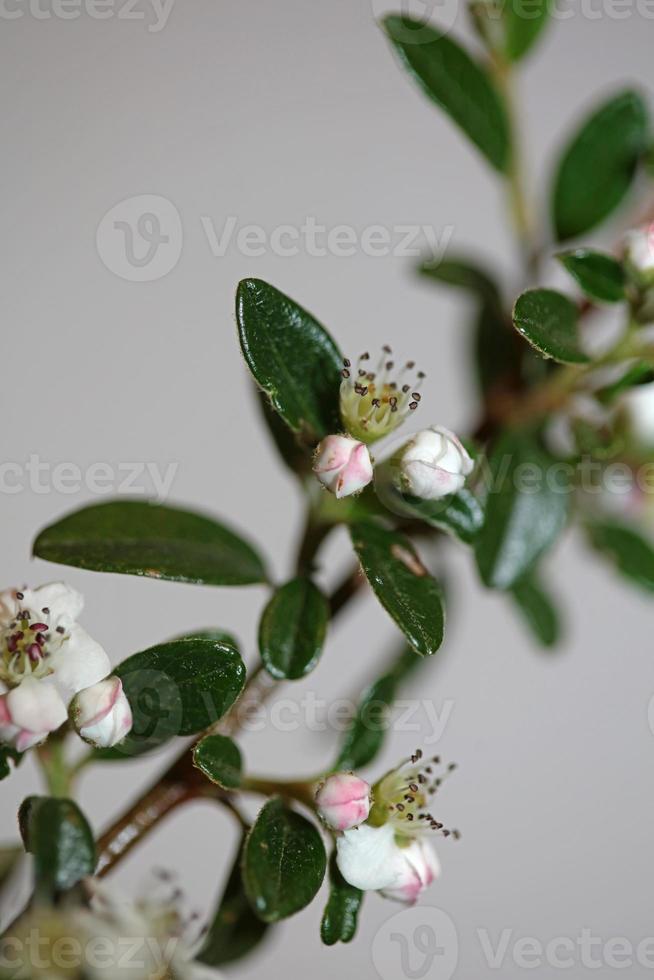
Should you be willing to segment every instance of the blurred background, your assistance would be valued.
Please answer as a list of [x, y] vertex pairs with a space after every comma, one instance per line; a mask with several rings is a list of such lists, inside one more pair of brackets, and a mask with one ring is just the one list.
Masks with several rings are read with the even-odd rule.
[[[105, 464], [102, 491], [140, 493], [211, 511], [252, 536], [280, 578], [288, 574], [301, 518], [299, 491], [266, 438], [238, 348], [233, 313], [235, 284], [246, 275], [265, 278], [314, 312], [351, 356], [387, 343], [428, 372], [419, 418], [465, 432], [474, 426], [478, 404], [468, 360], [470, 311], [464, 299], [417, 278], [410, 249], [426, 251], [430, 242], [485, 255], [512, 292], [520, 288], [503, 187], [481, 157], [404, 76], [376, 22], [392, 5], [376, 0], [246, 0], [139, 0], [134, 4], [7, 0], [0, 12], [4, 101], [4, 384], [2, 582], [10, 586], [64, 578], [86, 594], [83, 624], [116, 661], [181, 631], [217, 625], [238, 635], [246, 661], [255, 662], [257, 620], [266, 597], [264, 588], [215, 589], [88, 573], [30, 560], [30, 541], [41, 527], [84, 503], [100, 500], [95, 464]], [[622, 936], [635, 946], [654, 933], [651, 911], [654, 736], [647, 722], [653, 687], [650, 604], [569, 535], [548, 562], [552, 583], [566, 610], [566, 639], [556, 653], [539, 651], [503, 598], [481, 590], [470, 556], [453, 544], [445, 553], [450, 601], [446, 644], [406, 690], [418, 707], [390, 738], [373, 776], [421, 744], [460, 764], [443, 795], [438, 817], [462, 829], [463, 840], [441, 842], [442, 878], [424, 899], [447, 914], [459, 939], [455, 976], [523, 976], [517, 940], [571, 938], [577, 968], [584, 928], [602, 941], [592, 954], [610, 968], [602, 944]], [[654, 11], [648, 3], [587, 2], [556, 19], [522, 70], [519, 96], [530, 192], [542, 203], [560, 142], [593, 102], [628, 82], [651, 91]], [[314, 772], [330, 763], [339, 736], [332, 724], [307, 725], [307, 702], [353, 696], [380, 669], [397, 635], [381, 608], [367, 595], [337, 621], [317, 671], [283, 691], [288, 716], [268, 713], [242, 743], [251, 770], [282, 775]], [[354, 943], [326, 950], [318, 939], [324, 892], [311, 907], [275, 929], [263, 950], [231, 969], [242, 980], [263, 974], [385, 977], [385, 951], [399, 907], [368, 895]], [[115, 872], [115, 882], [124, 889], [138, 888], [153, 865], [175, 871], [193, 909], [211, 910], [231, 860], [237, 833], [228, 815], [205, 802], [176, 813]], [[120, 767], [89, 770], [81, 782], [80, 801], [96, 830], [105, 827], [165, 764], [166, 753]], [[36, 769], [30, 760], [0, 788], [2, 839], [14, 838], [16, 806], [36, 787]], [[323, 581], [333, 581], [348, 563], [345, 535], [326, 550]], [[391, 245], [372, 255], [360, 236], [373, 225], [388, 230]], [[325, 234], [343, 224], [356, 231], [353, 248], [337, 243], [325, 248]], [[450, 2], [442, 16], [473, 43], [463, 9]], [[627, 222], [630, 208], [593, 239], [610, 244]], [[554, 976], [561, 970], [543, 956], [537, 976]], [[285, 230], [322, 225], [314, 248], [310, 233]], [[437, 961], [422, 977], [449, 978]], [[404, 226], [429, 228], [407, 243]], [[649, 975], [633, 955], [629, 975]]]

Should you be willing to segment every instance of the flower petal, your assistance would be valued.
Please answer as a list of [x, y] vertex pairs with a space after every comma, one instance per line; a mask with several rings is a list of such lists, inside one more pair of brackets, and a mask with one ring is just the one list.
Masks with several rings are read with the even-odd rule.
[[104, 679], [111, 670], [110, 660], [101, 645], [91, 638], [79, 624], [73, 624], [67, 638], [51, 658], [50, 663], [54, 671], [53, 680], [66, 706], [78, 691], [91, 686]]

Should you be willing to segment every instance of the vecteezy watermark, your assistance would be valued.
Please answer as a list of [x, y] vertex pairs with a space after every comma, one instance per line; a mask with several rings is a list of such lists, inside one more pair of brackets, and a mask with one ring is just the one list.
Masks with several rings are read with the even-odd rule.
[[422, 905], [399, 912], [388, 919], [377, 932], [372, 943], [371, 953], [373, 964], [378, 975], [384, 980], [449, 980], [454, 974], [458, 961], [458, 935], [453, 921], [447, 913], [438, 908]]
[[164, 464], [151, 461], [120, 462], [116, 464], [105, 462], [94, 462], [84, 467], [69, 461], [51, 462], [43, 459], [37, 454], [32, 454], [23, 460], [0, 460], [0, 494], [14, 495], [27, 491], [40, 495], [55, 494], [71, 495], [86, 491], [94, 495], [141, 495], [162, 502], [169, 496], [179, 465], [177, 461]]
[[638, 965], [646, 969], [654, 969], [654, 937], [645, 937], [635, 942], [623, 936], [604, 938], [593, 934], [591, 928], [583, 928], [575, 936], [555, 936], [545, 940], [532, 936], [516, 936], [512, 928], [504, 928], [495, 939], [486, 929], [477, 929], [477, 939], [487, 965], [490, 969], [501, 970], [509, 964], [528, 970], [546, 967], [564, 970], [581, 967], [596, 970], [603, 968], [624, 969]]
[[54, 937], [48, 929], [31, 928], [24, 936], [5, 936], [0, 944], [0, 969], [3, 977], [25, 977], [27, 967], [44, 976], [80, 975], [77, 971], [81, 969], [104, 972], [115, 971], [116, 975], [123, 971], [130, 976], [165, 976], [173, 960], [179, 941], [176, 937], [98, 935], [81, 938], [77, 935], [65, 935], [65, 926], [61, 923], [64, 934]]
[[[442, 259], [453, 235], [454, 226], [448, 224], [439, 229], [423, 224], [373, 224], [360, 228], [347, 224], [326, 225], [310, 214], [297, 224], [279, 224], [270, 228], [242, 221], [234, 214], [217, 221], [209, 215], [199, 215], [196, 227], [214, 258], [224, 258], [230, 251], [251, 259], [269, 254], [290, 259], [301, 254], [317, 258], [329, 256], [347, 258], [352, 256], [414, 258], [426, 253], [436, 262]], [[180, 213], [172, 202], [158, 195], [141, 195], [125, 199], [112, 207], [100, 220], [96, 234], [97, 251], [104, 265], [117, 276], [133, 282], [143, 282], [161, 279], [174, 269], [181, 256], [184, 238]]]
[[0, 0], [0, 19], [9, 20], [16, 20], [27, 17], [40, 21], [47, 21], [54, 19], [70, 21], [85, 16], [93, 20], [103, 21], [109, 19], [146, 23], [149, 33], [157, 33], [164, 29], [170, 16], [175, 0]]

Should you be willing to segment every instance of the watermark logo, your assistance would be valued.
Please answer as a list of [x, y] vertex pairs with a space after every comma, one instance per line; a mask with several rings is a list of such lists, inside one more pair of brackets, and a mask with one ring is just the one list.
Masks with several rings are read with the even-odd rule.
[[453, 920], [443, 910], [428, 906], [417, 906], [398, 913], [387, 920], [377, 933], [373, 941], [371, 953], [373, 964], [378, 975], [384, 980], [450, 980], [456, 969], [458, 958], [458, 936]]
[[182, 218], [174, 204], [162, 196], [149, 194], [130, 197], [113, 206], [102, 218], [97, 228], [96, 243], [98, 253], [105, 266], [119, 277], [132, 282], [148, 282], [161, 279], [174, 269], [180, 258], [183, 242]]
[[108, 19], [146, 23], [148, 33], [158, 33], [166, 27], [175, 0], [0, 0], [0, 20], [17, 20], [27, 16], [38, 21], [47, 21], [54, 19], [69, 21], [85, 16], [92, 20], [103, 21]]

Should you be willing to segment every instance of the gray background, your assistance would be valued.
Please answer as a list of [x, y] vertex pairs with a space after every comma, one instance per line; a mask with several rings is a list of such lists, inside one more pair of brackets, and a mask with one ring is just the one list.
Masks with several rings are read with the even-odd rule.
[[[268, 229], [310, 216], [325, 224], [453, 226], [452, 248], [473, 245], [509, 274], [513, 258], [499, 182], [457, 132], [400, 73], [374, 20], [385, 6], [361, 0], [246, 2], [177, 1], [163, 30], [150, 32], [151, 7], [137, 6], [144, 19], [39, 19], [29, 12], [3, 25], [1, 69], [4, 95], [4, 269], [3, 459], [23, 465], [31, 452], [50, 464], [146, 461], [179, 464], [170, 499], [223, 514], [257, 540], [280, 578], [287, 574], [300, 511], [297, 489], [265, 440], [237, 347], [232, 311], [235, 284], [247, 274], [268, 279], [314, 311], [350, 353], [392, 342], [401, 356], [414, 356], [430, 374], [419, 417], [465, 431], [475, 418], [475, 397], [465, 369], [465, 303], [414, 279], [410, 258], [243, 256], [232, 246], [222, 258], [212, 256], [200, 219], [209, 215], [219, 229], [228, 214]], [[561, 651], [547, 656], [536, 650], [505, 601], [480, 589], [468, 556], [453, 546], [447, 552], [452, 597], [446, 645], [409, 693], [452, 709], [437, 750], [460, 763], [437, 812], [464, 831], [462, 843], [441, 842], [443, 877], [425, 899], [451, 916], [459, 935], [458, 977], [489, 974], [476, 930], [513, 930], [501, 976], [522, 976], [509, 951], [518, 936], [577, 938], [585, 926], [604, 940], [623, 935], [634, 943], [654, 933], [651, 912], [652, 737], [647, 720], [652, 689], [651, 614], [646, 598], [619, 583], [569, 535], [550, 562], [553, 586], [567, 607], [569, 630]], [[29, 559], [30, 540], [38, 528], [93, 497], [89, 490], [36, 492], [28, 485], [18, 494], [3, 493], [2, 582], [35, 584], [63, 576], [87, 595], [83, 623], [115, 661], [179, 631], [215, 624], [236, 632], [251, 663], [264, 590], [199, 588], [67, 570]], [[594, 97], [632, 80], [650, 85], [653, 24], [635, 6], [596, 6], [555, 24], [523, 72], [521, 100], [531, 190], [543, 190], [557, 141]], [[123, 887], [136, 887], [152, 864], [177, 869], [192, 906], [204, 910], [220, 888], [236, 832], [227, 815], [206, 805], [191, 806], [168, 821], [114, 876]], [[184, 238], [180, 261], [166, 277], [144, 283], [121, 280], [101, 260], [94, 240], [101, 217], [117, 202], [142, 194], [163, 195], [181, 214]], [[375, 976], [370, 949], [379, 929], [399, 908], [370, 895], [356, 943], [323, 950], [317, 935], [323, 895], [310, 908], [278, 929], [265, 952], [234, 971], [241, 978], [262, 975]], [[318, 670], [284, 696], [348, 697], [375, 670], [393, 638], [393, 627], [369, 597], [338, 622]], [[336, 733], [287, 732], [270, 723], [242, 743], [252, 770], [285, 774], [316, 771], [332, 759]], [[120, 811], [164, 760], [88, 772], [81, 785], [81, 802], [97, 829]], [[36, 786], [31, 760], [1, 789], [2, 838], [12, 837], [17, 803]], [[397, 732], [374, 771], [378, 773], [431, 734], [422, 708], [416, 715], [421, 731]], [[327, 579], [345, 564], [346, 543], [340, 536], [328, 552]], [[635, 964], [627, 973], [645, 976], [651, 971]], [[538, 976], [561, 972], [545, 965]]]

